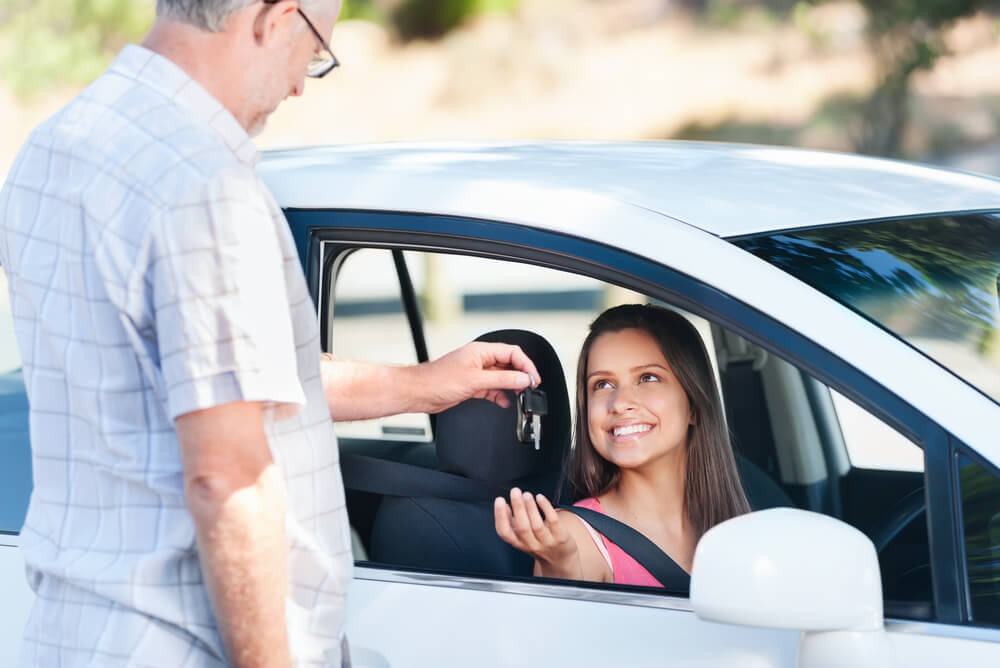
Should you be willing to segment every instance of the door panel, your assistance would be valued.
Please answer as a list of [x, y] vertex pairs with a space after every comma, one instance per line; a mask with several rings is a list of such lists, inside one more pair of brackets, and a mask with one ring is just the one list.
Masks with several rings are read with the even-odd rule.
[[0, 590], [3, 594], [4, 601], [0, 608], [0, 629], [3, 633], [0, 637], [0, 666], [16, 666], [22, 635], [34, 597], [25, 577], [23, 560], [19, 548], [11, 544], [18, 542], [16, 537], [0, 535]]
[[[607, 596], [607, 592], [548, 586], [546, 590], [560, 589], [572, 598], [459, 588], [454, 579], [449, 586], [436, 586], [430, 582], [448, 582], [448, 577], [413, 575], [413, 580], [424, 579], [428, 584], [377, 581], [367, 578], [378, 577], [379, 571], [358, 568], [349, 594], [347, 630], [355, 668], [400, 668], [422, 666], [475, 666], [484, 668], [507, 666], [596, 666], [707, 666], [723, 668], [795, 667], [799, 633], [791, 631], [777, 631], [716, 624], [700, 620], [688, 608], [687, 600], [677, 600], [678, 609], [598, 602], [586, 599]], [[634, 598], [660, 605], [669, 600], [657, 595], [636, 594]], [[501, 590], [507, 583], [493, 583]]]
[[896, 666], [911, 668], [939, 668], [945, 666], [993, 666], [1000, 665], [1000, 632], [993, 642], [956, 636], [940, 635], [931, 635], [918, 630], [903, 632], [892, 632], [888, 634], [894, 657]]

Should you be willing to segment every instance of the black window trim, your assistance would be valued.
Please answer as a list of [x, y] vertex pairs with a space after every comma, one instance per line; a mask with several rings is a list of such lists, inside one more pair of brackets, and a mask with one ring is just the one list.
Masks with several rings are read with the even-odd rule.
[[[928, 524], [936, 624], [968, 624], [968, 593], [960, 585], [964, 577], [955, 494], [956, 483], [953, 448], [948, 434], [935, 422], [841, 358], [760, 311], [692, 277], [638, 255], [594, 241], [565, 234], [490, 220], [402, 212], [325, 209], [286, 211], [290, 220], [304, 218], [309, 230], [309, 266], [318, 268], [319, 247], [330, 242], [329, 255], [337, 257], [345, 250], [362, 247], [441, 252], [517, 261], [589, 276], [657, 298], [715, 322], [783, 358], [858, 404], [924, 449]], [[308, 276], [310, 289], [315, 299], [323, 272], [315, 271]], [[328, 312], [329, 291], [324, 291], [324, 303], [318, 306], [323, 328]]]

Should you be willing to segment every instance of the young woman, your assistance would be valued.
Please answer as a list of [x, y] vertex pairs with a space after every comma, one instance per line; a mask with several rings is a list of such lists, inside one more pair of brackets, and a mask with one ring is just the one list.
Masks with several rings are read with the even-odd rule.
[[[580, 353], [577, 378], [577, 423], [574, 447], [567, 469], [575, 504], [607, 515], [636, 529], [659, 547], [687, 573], [691, 570], [695, 545], [702, 534], [715, 524], [750, 510], [738, 477], [712, 369], [700, 336], [688, 319], [670, 310], [648, 305], [624, 305], [607, 310], [594, 321]], [[555, 509], [547, 498], [513, 489], [509, 504], [502, 496], [495, 500], [496, 533], [512, 546], [535, 557], [535, 574], [550, 577], [657, 586], [659, 582], [631, 557], [573, 513]]]

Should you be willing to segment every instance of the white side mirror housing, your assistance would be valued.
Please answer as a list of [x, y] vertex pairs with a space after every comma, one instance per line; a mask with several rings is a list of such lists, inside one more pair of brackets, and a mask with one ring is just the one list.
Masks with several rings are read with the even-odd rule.
[[822, 514], [787, 508], [776, 508], [740, 516], [719, 524], [704, 534], [695, 551], [691, 583], [691, 602], [696, 613], [703, 619], [734, 624], [807, 631], [870, 631], [883, 629], [883, 611], [879, 565], [873, 544], [863, 533], [843, 522]]

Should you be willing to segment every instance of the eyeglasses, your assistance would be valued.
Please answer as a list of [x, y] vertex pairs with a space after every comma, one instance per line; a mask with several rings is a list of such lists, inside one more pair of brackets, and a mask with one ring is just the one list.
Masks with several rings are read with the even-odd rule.
[[[340, 62], [333, 53], [329, 46], [314, 25], [302, 10], [298, 7], [297, 11], [318, 41], [322, 48], [322, 51], [314, 52], [313, 56], [307, 67], [306, 75], [311, 78], [321, 78], [334, 69], [340, 66]], [[275, 4], [281, 0], [263, 0], [264, 4]]]

